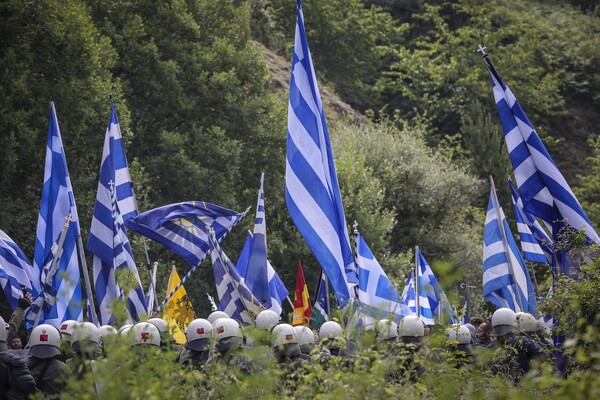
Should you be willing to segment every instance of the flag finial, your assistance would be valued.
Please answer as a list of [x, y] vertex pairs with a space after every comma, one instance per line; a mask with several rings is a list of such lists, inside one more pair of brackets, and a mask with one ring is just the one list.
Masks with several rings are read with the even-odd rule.
[[358, 234], [358, 222], [355, 220], [353, 224], [354, 232], [356, 234]]

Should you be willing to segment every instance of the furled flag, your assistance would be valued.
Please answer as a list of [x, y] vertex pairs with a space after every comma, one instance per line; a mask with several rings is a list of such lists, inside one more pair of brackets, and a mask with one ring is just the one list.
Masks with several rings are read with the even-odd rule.
[[312, 306], [311, 306], [309, 293], [304, 276], [300, 260], [298, 260], [296, 284], [294, 302], [293, 320], [292, 323], [293, 326], [304, 325], [308, 325], [312, 312]]
[[333, 154], [305, 31], [301, 1], [297, 0], [297, 15], [294, 54], [293, 56], [288, 113], [288, 131], [286, 161], [286, 203], [292, 219], [327, 275], [335, 292], [338, 304], [343, 307], [350, 297], [355, 297], [353, 288], [357, 283], [358, 277], [352, 254], [334, 162]]
[[[114, 318], [111, 308], [113, 302], [118, 298], [126, 299], [131, 319], [136, 322], [142, 314], [146, 314], [147, 310], [145, 298], [129, 242], [127, 238], [123, 221], [137, 215], [137, 209], [115, 105], [113, 101], [109, 123], [105, 136], [97, 194], [87, 248], [93, 255], [93, 270], [95, 291], [100, 310], [102, 324], [110, 324]], [[120, 286], [116, 280], [125, 278], [124, 287]], [[125, 289], [131, 289], [125, 294]], [[118, 277], [122, 274], [123, 278]]]
[[[57, 292], [56, 301], [51, 312], [52, 318], [42, 316], [39, 322], [58, 326], [62, 321], [71, 319], [81, 321], [83, 317], [79, 262], [77, 252], [77, 238], [80, 234], [78, 216], [71, 183], [54, 104], [51, 103], [50, 117], [46, 155], [44, 178], [36, 236], [36, 244], [34, 254], [34, 267], [40, 275], [51, 252], [52, 247], [58, 240], [70, 213], [72, 220], [64, 242], [60, 263], [54, 283]], [[33, 283], [37, 286], [38, 293], [41, 288], [39, 280]]]
[[211, 250], [210, 254], [212, 262], [219, 303], [218, 307], [232, 318], [245, 325], [252, 324], [257, 314], [264, 309], [261, 304], [253, 295], [239, 275], [236, 269], [219, 245], [213, 230], [209, 229], [208, 239]]
[[553, 265], [554, 265], [552, 253], [552, 242], [542, 227], [533, 215], [524, 210], [522, 201], [509, 177], [508, 183], [511, 191], [518, 231], [521, 242], [521, 247], [523, 251], [523, 257], [529, 261], [541, 263], [547, 263], [551, 265], [551, 269], [554, 270]]
[[[282, 311], [283, 301], [288, 297], [289, 293], [283, 282], [268, 260], [267, 261], [267, 268], [269, 289], [271, 297], [271, 306], [269, 309], [275, 312], [279, 315]], [[236, 268], [240, 276], [245, 282], [248, 275], [248, 262], [252, 246], [253, 236], [252, 232], [248, 232], [246, 240], [236, 264]]]
[[[417, 315], [417, 309], [415, 291], [414, 268], [408, 276], [401, 298], [401, 303], [409, 308], [411, 315]], [[434, 316], [430, 306], [428, 296], [422, 289], [422, 283], [419, 287], [419, 316], [425, 325], [434, 325], [435, 323]], [[422, 282], [421, 278], [419, 282]]]
[[208, 203], [200, 201], [191, 201], [167, 205], [147, 211], [125, 222], [126, 227], [163, 245], [176, 254], [182, 256], [189, 265], [193, 267], [200, 265], [210, 251], [207, 229], [211, 226], [215, 233], [216, 237], [219, 241], [228, 234], [233, 227], [244, 217], [246, 213], [241, 213]]
[[158, 263], [154, 261], [152, 268], [150, 276], [151, 281], [148, 286], [146, 294], [146, 303], [149, 314], [152, 314], [151, 310], [153, 310], [156, 297], [155, 289], [156, 287], [156, 278]]
[[[456, 318], [456, 313], [453, 309], [429, 265], [425, 259], [420, 249], [417, 249], [420, 282], [422, 282], [421, 292], [426, 294], [435, 320], [438, 320], [442, 314], [442, 311], [448, 315], [451, 322]], [[442, 324], [444, 324], [448, 321], [437, 321]]]
[[325, 322], [330, 321], [329, 289], [328, 279], [324, 271], [322, 271], [316, 296], [315, 301], [312, 308], [312, 311], [309, 323], [310, 326], [315, 329], [320, 329], [321, 325]]
[[20, 248], [17, 245], [4, 231], [0, 230], [0, 283], [2, 286], [7, 300], [12, 310], [17, 307], [19, 297], [23, 297], [22, 289], [23, 285], [35, 298], [38, 294], [39, 286], [39, 271], [36, 271]]
[[600, 238], [596, 232], [583, 209], [566, 181], [560, 172], [513, 94], [502, 80], [490, 61], [489, 56], [483, 51], [486, 65], [490, 71], [494, 96], [514, 173], [525, 210], [543, 220], [548, 226], [552, 227], [553, 238], [556, 238], [564, 221], [576, 230], [583, 231], [592, 243], [600, 243]]
[[[195, 319], [195, 313], [191, 302], [183, 285], [179, 287], [169, 300], [163, 309], [163, 318], [167, 323], [170, 331], [177, 344], [182, 345], [186, 343], [186, 339], [185, 332], [189, 323]], [[179, 284], [180, 278], [174, 265], [169, 278], [167, 289], [167, 294]]]
[[60, 265], [60, 259], [62, 255], [64, 243], [68, 232], [71, 219], [69, 215], [57, 242], [52, 247], [47, 259], [44, 264], [40, 277], [40, 281], [42, 286], [38, 296], [34, 297], [33, 301], [24, 314], [24, 320], [33, 325], [33, 327], [37, 326], [42, 317], [51, 318], [56, 318], [56, 315], [52, 314], [53, 307], [56, 302], [57, 292], [55, 282], [56, 275]]
[[516, 312], [524, 311], [536, 316], [537, 303], [532, 283], [527, 269], [511, 232], [507, 221], [497, 198], [493, 182], [487, 210], [484, 232], [483, 267], [483, 290], [485, 298], [499, 307], [507, 307]]
[[358, 266], [359, 275], [358, 294], [359, 305], [361, 314], [367, 316], [376, 320], [386, 318], [398, 321], [407, 315], [412, 315], [411, 311], [404, 305], [400, 301], [400, 297], [396, 289], [391, 282], [374, 256], [361, 235], [355, 231], [356, 245], [356, 262]]

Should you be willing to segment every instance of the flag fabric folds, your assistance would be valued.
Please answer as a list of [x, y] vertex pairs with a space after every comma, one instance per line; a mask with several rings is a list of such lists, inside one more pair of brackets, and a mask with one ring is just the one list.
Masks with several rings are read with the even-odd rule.
[[498, 307], [507, 307], [516, 312], [526, 312], [536, 315], [537, 302], [529, 273], [510, 230], [509, 226], [502, 209], [498, 202], [495, 191], [492, 185], [487, 211], [484, 232], [483, 269], [483, 287], [484, 297]]
[[374, 256], [366, 243], [360, 234], [355, 232], [356, 244], [356, 260], [358, 267], [359, 274], [358, 295], [360, 313], [371, 318], [376, 320], [386, 318], [398, 321], [407, 315], [412, 315], [411, 311], [401, 302], [397, 291]]
[[147, 211], [126, 221], [126, 227], [162, 244], [174, 253], [182, 256], [190, 266], [196, 267], [204, 260], [210, 251], [210, 247], [207, 232], [208, 226], [213, 228], [219, 241], [234, 227], [245, 214], [236, 212], [213, 204], [199, 201], [191, 201], [167, 205]]
[[[493, 91], [498, 112], [518, 188], [526, 211], [540, 218], [551, 227], [558, 221], [565, 220], [571, 226], [577, 230], [584, 231], [587, 237], [594, 243], [600, 243], [600, 238], [591, 224], [585, 212], [576, 198], [568, 184], [556, 166], [523, 110], [511, 91], [502, 80], [490, 61], [489, 56], [485, 55], [484, 59], [491, 75]], [[554, 227], [553, 232], [555, 237], [558, 233]]]
[[326, 274], [322, 270], [317, 292], [313, 306], [309, 323], [310, 326], [315, 329], [320, 329], [321, 325], [326, 322], [330, 320], [329, 291], [329, 286]]
[[308, 288], [304, 276], [300, 260], [298, 260], [296, 284], [294, 302], [294, 307], [292, 323], [293, 326], [304, 325], [308, 325], [312, 312], [312, 308]]
[[[410, 309], [410, 315], [417, 315], [417, 308], [415, 292], [414, 268], [408, 276], [401, 298], [401, 303]], [[425, 325], [434, 325], [435, 323], [434, 316], [429, 303], [429, 299], [427, 295], [423, 290], [423, 285], [419, 284], [419, 316]]]
[[257, 314], [264, 309], [259, 301], [255, 298], [242, 279], [234, 266], [218, 244], [214, 231], [209, 229], [208, 236], [211, 258], [219, 302], [218, 307], [232, 318], [245, 325], [253, 324]]
[[509, 178], [509, 186], [511, 191], [517, 226], [524, 258], [532, 262], [545, 263], [550, 264], [553, 270], [552, 241], [542, 227], [533, 215], [524, 210], [522, 201], [511, 180]]
[[290, 93], [288, 109], [288, 130], [286, 160], [286, 203], [292, 219], [328, 277], [334, 290], [339, 305], [344, 306], [350, 297], [354, 297], [354, 290], [358, 277], [353, 259], [328, 131], [306, 36], [301, 1], [298, 0], [295, 42], [290, 85]]
[[[163, 318], [167, 323], [170, 331], [177, 344], [183, 345], [187, 342], [185, 332], [189, 323], [195, 319], [195, 313], [191, 302], [184, 287], [180, 286], [175, 292], [163, 309]], [[180, 282], [180, 278], [174, 265], [168, 280], [167, 293], [174, 289]]]
[[12, 310], [16, 308], [18, 304], [18, 299], [23, 296], [21, 287], [24, 285], [34, 298], [38, 295], [39, 287], [39, 272], [32, 266], [30, 261], [18, 246], [4, 231], [0, 230], [0, 283], [4, 291], [7, 300]]
[[124, 146], [114, 103], [112, 103], [111, 115], [105, 136], [96, 201], [94, 207], [93, 216], [87, 248], [93, 255], [93, 271], [95, 292], [100, 310], [100, 318], [103, 325], [114, 322], [114, 316], [111, 310], [112, 303], [118, 298], [125, 300], [132, 321], [138, 321], [141, 315], [147, 313], [146, 301], [123, 222], [125, 218], [130, 218], [137, 214], [137, 208], [125, 154]]
[[53, 245], [57, 243], [62, 230], [69, 215], [72, 220], [64, 242], [60, 264], [54, 282], [56, 293], [56, 301], [51, 312], [52, 318], [41, 317], [39, 322], [58, 326], [62, 321], [70, 319], [81, 321], [83, 316], [79, 261], [77, 253], [77, 238], [80, 234], [78, 216], [71, 183], [68, 171], [65, 154], [54, 104], [51, 103], [50, 117], [46, 155], [44, 177], [36, 235], [36, 242], [34, 254], [34, 268], [38, 274], [38, 278], [35, 283], [39, 293], [40, 285], [39, 276], [42, 272], [44, 265], [50, 254]]
[[[431, 268], [425, 259], [420, 249], [417, 250], [417, 257], [419, 268], [419, 274], [421, 286], [419, 291], [427, 296], [429, 305], [433, 314], [434, 319], [438, 320], [443, 313], [447, 313], [451, 321], [455, 319], [455, 310], [453, 309], [433, 272]], [[443, 324], [447, 321], [437, 321]]]

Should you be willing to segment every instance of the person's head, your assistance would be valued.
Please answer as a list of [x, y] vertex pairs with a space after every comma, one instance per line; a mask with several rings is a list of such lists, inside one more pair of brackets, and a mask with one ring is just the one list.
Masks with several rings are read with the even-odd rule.
[[482, 318], [478, 317], [473, 317], [469, 319], [469, 323], [475, 327], [476, 329], [484, 322]]
[[194, 319], [188, 326], [185, 333], [187, 342], [186, 345], [186, 349], [193, 351], [202, 352], [210, 350], [212, 343], [212, 325], [207, 319]]
[[527, 334], [535, 334], [537, 330], [537, 321], [533, 315], [529, 313], [517, 313], [517, 317], [518, 327], [519, 332]]
[[377, 322], [376, 327], [376, 334], [377, 334], [376, 338], [377, 342], [390, 342], [390, 341], [394, 342], [398, 340], [398, 326], [395, 322], [388, 319], [382, 319]]
[[421, 343], [423, 339], [425, 328], [422, 321], [419, 317], [413, 315], [409, 315], [401, 319], [398, 325], [398, 329], [399, 335], [403, 343]]
[[298, 338], [295, 330], [293, 326], [289, 324], [282, 323], [273, 327], [271, 338], [271, 345], [274, 353], [280, 357], [297, 357], [302, 353], [299, 344]]
[[493, 333], [498, 340], [502, 342], [507, 338], [517, 333], [517, 320], [516, 313], [512, 310], [508, 308], [498, 308], [494, 313], [492, 317], [492, 327]]
[[8, 344], [9, 348], [13, 349], [17, 349], [19, 350], [23, 348], [22, 341], [20, 337], [18, 336], [13, 336], [10, 340]]
[[80, 354], [92, 355], [98, 353], [100, 350], [100, 336], [97, 326], [90, 322], [82, 322], [74, 325], [73, 331], [71, 335], [71, 346], [74, 352]]
[[31, 333], [29, 341], [30, 355], [34, 357], [43, 359], [55, 357], [61, 354], [61, 334], [57, 328], [48, 324], [41, 324], [34, 328]]
[[240, 325], [236, 320], [229, 318], [220, 318], [212, 324], [213, 328], [213, 338], [217, 341], [216, 348], [221, 354], [224, 354], [239, 349], [243, 348], [243, 334]]
[[309, 327], [305, 326], [295, 326], [296, 335], [298, 339], [298, 343], [302, 352], [306, 354], [310, 354], [315, 346], [315, 335]]

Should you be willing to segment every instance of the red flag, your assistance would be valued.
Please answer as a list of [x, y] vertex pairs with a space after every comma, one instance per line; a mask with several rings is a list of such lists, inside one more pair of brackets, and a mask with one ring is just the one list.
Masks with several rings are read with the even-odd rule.
[[308, 325], [309, 320], [312, 312], [312, 308], [307, 287], [304, 276], [300, 260], [299, 259], [298, 264], [296, 285], [294, 301], [294, 308], [292, 326], [304, 325]]

